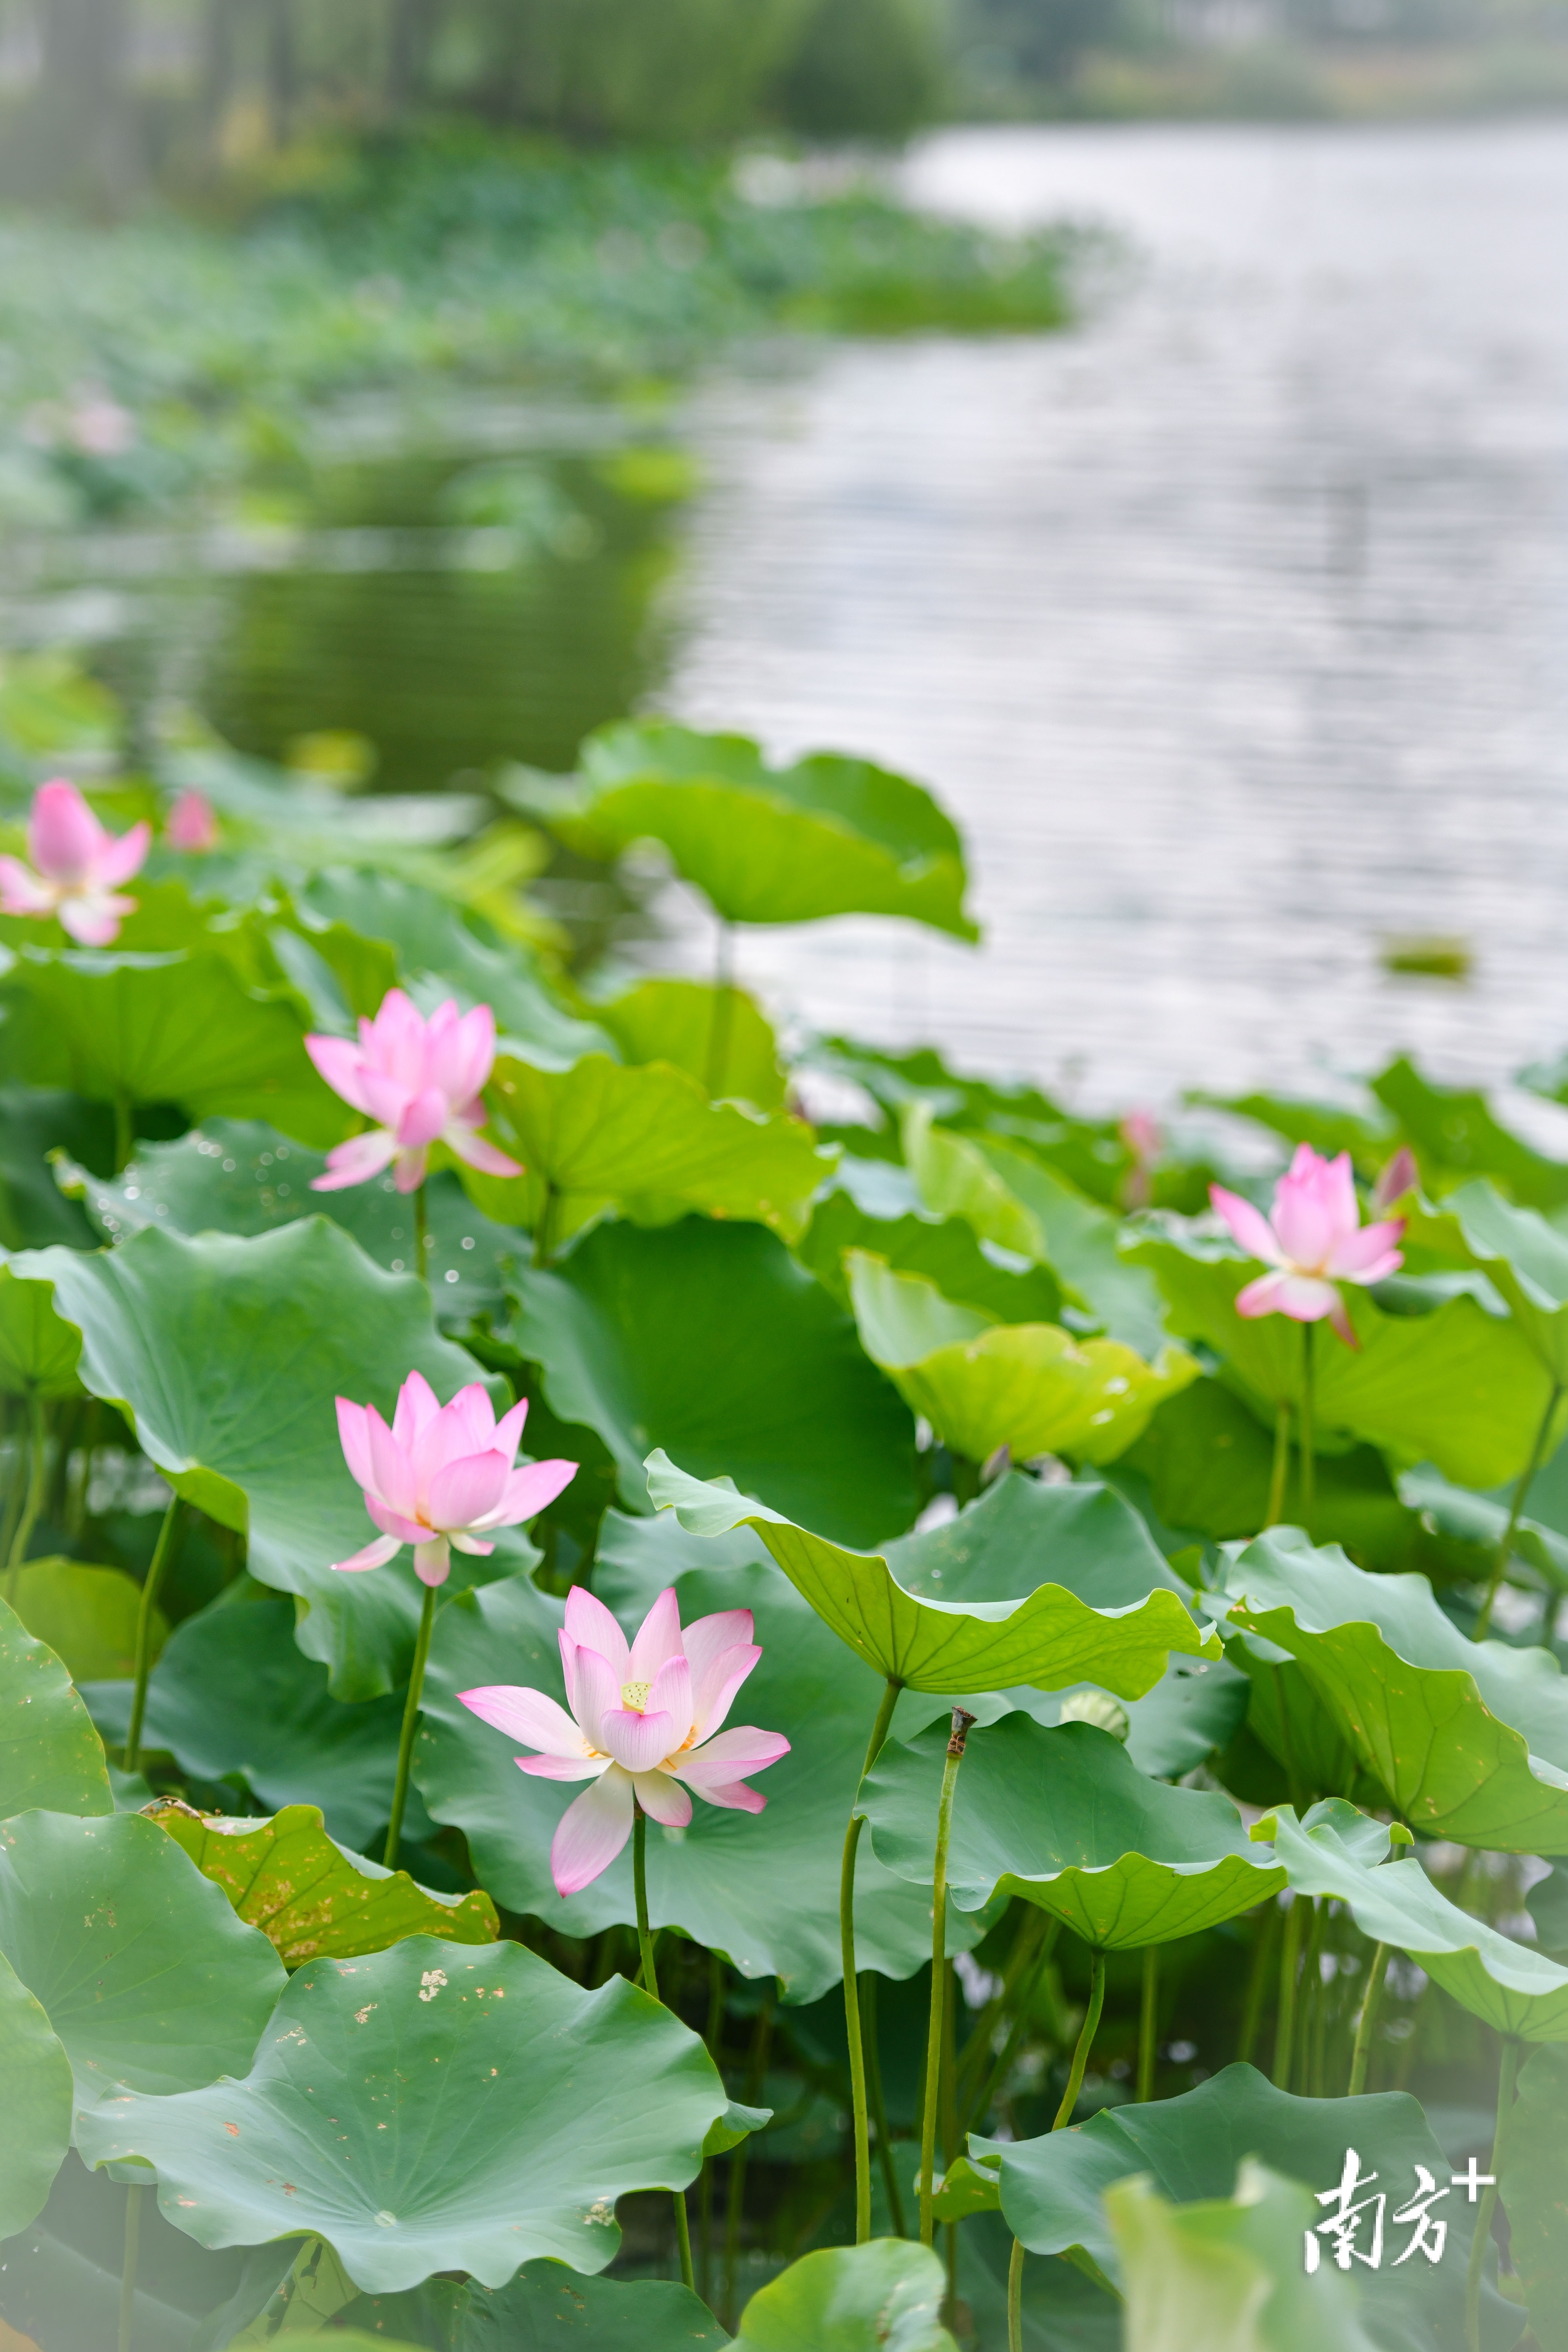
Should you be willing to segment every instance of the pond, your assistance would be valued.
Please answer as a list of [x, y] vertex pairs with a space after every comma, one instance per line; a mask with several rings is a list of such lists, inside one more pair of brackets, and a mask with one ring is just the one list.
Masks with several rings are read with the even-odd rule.
[[[931, 1039], [981, 1067], [1027, 1069], [1094, 1102], [1257, 1082], [1300, 1085], [1409, 1045], [1443, 1075], [1491, 1078], [1562, 1043], [1567, 1005], [1564, 456], [1568, 454], [1568, 126], [1403, 129], [1016, 128], [942, 133], [903, 167], [914, 198], [1007, 226], [1075, 214], [1121, 232], [1079, 329], [1058, 338], [869, 342], [758, 351], [654, 423], [477, 404], [431, 429], [417, 456], [374, 460], [374, 419], [345, 417], [307, 520], [252, 516], [195, 536], [113, 529], [13, 568], [0, 607], [6, 639], [82, 643], [138, 703], [188, 701], [244, 747], [279, 756], [300, 734], [349, 728], [375, 741], [383, 783], [428, 786], [509, 754], [563, 767], [582, 730], [634, 704], [759, 733], [781, 752], [826, 744], [871, 753], [931, 782], [966, 828], [985, 949], [853, 920], [742, 941], [739, 970], [786, 1014], [899, 1044]], [[704, 918], [669, 891], [656, 959], [702, 969], [711, 950]], [[1391, 971], [1413, 954], [1467, 976]]]

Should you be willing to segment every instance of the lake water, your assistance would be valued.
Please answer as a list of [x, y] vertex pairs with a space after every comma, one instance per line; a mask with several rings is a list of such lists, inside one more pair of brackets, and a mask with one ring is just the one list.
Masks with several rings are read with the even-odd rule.
[[[1427, 129], [1033, 128], [943, 133], [912, 157], [905, 182], [916, 199], [1008, 226], [1073, 213], [1121, 227], [1141, 257], [1134, 277], [1067, 338], [844, 348], [791, 383], [715, 386], [696, 422], [711, 483], [693, 519], [667, 704], [701, 724], [746, 725], [783, 751], [826, 744], [871, 753], [930, 781], [965, 828], [986, 944], [976, 953], [903, 927], [847, 922], [745, 939], [741, 970], [812, 1023], [944, 1045], [973, 1065], [1076, 1079], [1088, 1099], [1165, 1098], [1180, 1085], [1300, 1084], [1412, 1045], [1440, 1073], [1491, 1079], [1568, 1038], [1568, 124]], [[1379, 958], [1391, 937], [1449, 934], [1474, 953], [1469, 984], [1388, 974]], [[695, 916], [682, 946], [705, 953]]]

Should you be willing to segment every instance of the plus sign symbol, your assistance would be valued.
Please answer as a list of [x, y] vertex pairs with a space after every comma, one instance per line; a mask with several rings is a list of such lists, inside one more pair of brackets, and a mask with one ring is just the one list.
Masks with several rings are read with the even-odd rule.
[[1468, 2200], [1473, 2206], [1477, 2200], [1478, 2192], [1485, 2187], [1496, 2185], [1494, 2176], [1479, 2174], [1476, 2158], [1473, 2154], [1468, 2159], [1467, 2172], [1463, 2174], [1454, 2173], [1451, 2177], [1453, 2185], [1464, 2188], [1468, 2193]]

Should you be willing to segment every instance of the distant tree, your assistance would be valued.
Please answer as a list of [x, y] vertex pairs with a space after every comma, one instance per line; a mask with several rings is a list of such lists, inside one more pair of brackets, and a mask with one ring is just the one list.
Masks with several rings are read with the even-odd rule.
[[779, 113], [787, 126], [815, 137], [899, 139], [936, 113], [947, 80], [945, 46], [942, 30], [927, 0], [819, 0], [773, 90]]

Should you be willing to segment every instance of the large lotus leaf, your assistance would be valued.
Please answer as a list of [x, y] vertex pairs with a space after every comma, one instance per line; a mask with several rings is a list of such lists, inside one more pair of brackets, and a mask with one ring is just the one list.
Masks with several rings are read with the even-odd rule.
[[116, 2096], [79, 2123], [79, 2144], [89, 2163], [141, 2158], [157, 2167], [163, 2213], [205, 2245], [254, 2244], [307, 2231], [324, 2238], [356, 2284], [368, 2291], [406, 2289], [437, 2271], [467, 2269], [487, 2286], [500, 2286], [525, 2260], [548, 2254], [585, 2271], [603, 2269], [618, 2247], [615, 2200], [631, 2189], [684, 2187], [698, 2172], [705, 2132], [728, 2102], [701, 2042], [622, 1978], [586, 1992], [516, 1943], [468, 1949], [417, 1937], [367, 1958], [311, 1962], [289, 1979], [248, 2076], [174, 2097]]
[[1359, 1171], [1371, 1175], [1391, 1158], [1398, 1141], [1398, 1127], [1367, 1089], [1358, 1084], [1345, 1090], [1346, 1099], [1315, 1100], [1264, 1092], [1227, 1097], [1194, 1091], [1187, 1099], [1218, 1108], [1261, 1125], [1294, 1147], [1304, 1141], [1326, 1158], [1349, 1150]]
[[[53, 1648], [76, 1683], [132, 1675], [142, 1593], [136, 1580], [121, 1569], [89, 1565], [63, 1557], [26, 1561], [15, 1578], [16, 1612], [29, 1633]], [[155, 1606], [149, 1613], [150, 1654], [155, 1659], [167, 1637], [167, 1622]]]
[[1568, 1853], [1568, 1695], [1554, 1658], [1542, 1648], [1518, 1649], [1500, 1642], [1468, 1643], [1439, 1608], [1424, 1576], [1373, 1576], [1352, 1567], [1337, 1546], [1314, 1550], [1300, 1530], [1282, 1529], [1258, 1538], [1231, 1561], [1227, 1574], [1231, 1621], [1287, 1650], [1405, 1821], [1421, 1832], [1513, 1853]]
[[[112, 1244], [152, 1223], [189, 1235], [215, 1232], [253, 1236], [312, 1214], [324, 1215], [348, 1231], [374, 1262], [395, 1273], [414, 1270], [414, 1206], [387, 1176], [338, 1192], [317, 1193], [309, 1188], [324, 1166], [324, 1156], [286, 1138], [264, 1122], [213, 1119], [173, 1141], [141, 1145], [129, 1167], [110, 1181], [74, 1168], [61, 1178], [86, 1204], [98, 1232]], [[427, 1230], [426, 1269], [437, 1313], [465, 1320], [500, 1307], [503, 1279], [527, 1248], [518, 1233], [494, 1224], [473, 1206], [449, 1171], [430, 1175], [425, 1188]]]
[[207, 1877], [226, 1893], [239, 1917], [264, 1932], [289, 1969], [319, 1957], [347, 1958], [382, 1949], [416, 1933], [474, 1946], [493, 1941], [499, 1931], [494, 1906], [483, 1890], [452, 1895], [429, 1892], [401, 1870], [392, 1872], [336, 1844], [325, 1832], [320, 1809], [310, 1805], [289, 1806], [267, 1822], [199, 1815], [184, 1805], [168, 1804], [152, 1815]]
[[540, 1365], [545, 1399], [560, 1421], [595, 1429], [616, 1459], [623, 1499], [639, 1508], [647, 1494], [641, 1465], [654, 1444], [675, 1450], [700, 1469], [769, 1493], [847, 1542], [873, 1542], [906, 1528], [917, 1511], [913, 1421], [892, 1389], [859, 1349], [850, 1320], [795, 1262], [781, 1242], [758, 1228], [690, 1219], [654, 1232], [618, 1223], [595, 1231], [557, 1268], [518, 1276], [519, 1306], [510, 1334], [526, 1359]]
[[26, 949], [14, 958], [0, 982], [0, 1003], [6, 1012], [0, 1053], [6, 1075], [35, 1086], [60, 1086], [94, 1100], [177, 1104], [192, 1118], [267, 1116], [289, 1134], [325, 1145], [343, 1134], [350, 1116], [316, 1074], [303, 1048], [304, 1024], [291, 1005], [247, 989], [226, 953], [202, 950], [153, 953]]
[[1498, 1120], [1483, 1095], [1476, 1090], [1433, 1086], [1401, 1056], [1372, 1081], [1372, 1092], [1398, 1120], [1435, 1187], [1441, 1189], [1466, 1177], [1494, 1176], [1514, 1199], [1531, 1207], [1550, 1210], [1568, 1204], [1568, 1165], [1541, 1153]]
[[58, 1315], [48, 1284], [28, 1279], [16, 1270], [19, 1263], [32, 1264], [31, 1257], [0, 1264], [0, 1391], [12, 1395], [37, 1394], [48, 1400], [82, 1394], [78, 1371], [80, 1350], [80, 1335]]
[[[1315, 2192], [1332, 2188], [1342, 2177], [1347, 2147], [1353, 2146], [1389, 2199], [1388, 2214], [1415, 2190], [1417, 2165], [1447, 2186], [1452, 2168], [1415, 2100], [1399, 2092], [1324, 2101], [1291, 2096], [1247, 2064], [1232, 2064], [1192, 2092], [1169, 2100], [1103, 2109], [1080, 2126], [1019, 2142], [993, 2142], [971, 2136], [971, 2151], [1000, 2159], [1003, 2210], [1008, 2225], [1033, 2252], [1055, 2255], [1081, 2246], [1114, 2282], [1123, 2280], [1121, 2253], [1106, 2215], [1104, 2192], [1130, 2176], [1148, 2175], [1163, 2195], [1183, 2201], [1230, 2197], [1242, 2162], [1250, 2156]], [[1476, 2216], [1463, 2198], [1451, 2193], [1437, 2210], [1449, 2222], [1450, 2242], [1445, 2265], [1433, 2270], [1421, 2255], [1395, 2271], [1391, 2264], [1409, 2232], [1389, 2227], [1384, 2265], [1375, 2273], [1358, 2264], [1364, 2289], [1363, 2319], [1376, 2341], [1393, 2352], [1460, 2352], [1464, 2340], [1459, 2282]], [[1293, 2251], [1300, 2269], [1302, 2240], [1298, 2235]]]
[[702, 735], [668, 722], [625, 722], [599, 730], [584, 742], [578, 776], [557, 780], [522, 770], [501, 786], [507, 797], [585, 856], [608, 859], [641, 838], [662, 841], [682, 874], [702, 890], [721, 918], [731, 922], [782, 923], [859, 912], [907, 917], [973, 941], [980, 934], [963, 912], [964, 870], [959, 835], [928, 793], [907, 779], [859, 760], [821, 753], [783, 769], [769, 768], [755, 743], [739, 736]]
[[920, 1274], [893, 1272], [879, 1256], [852, 1249], [845, 1262], [861, 1342], [871, 1360], [883, 1367], [913, 1411], [923, 1415], [952, 1450], [981, 1462], [1004, 1445], [1019, 1460], [1054, 1452], [1101, 1463], [1113, 1459], [1140, 1435], [1156, 1404], [1199, 1375], [1196, 1361], [1178, 1349], [1166, 1349], [1154, 1366], [1116, 1340], [1079, 1338], [1053, 1324], [995, 1324], [988, 1315], [951, 1301]]
[[1559, 1387], [1568, 1386], [1568, 1239], [1535, 1210], [1518, 1206], [1504, 1198], [1490, 1182], [1478, 1179], [1449, 1193], [1436, 1211], [1422, 1201], [1406, 1216], [1406, 1252], [1478, 1269], [1507, 1303], [1514, 1319]]
[[73, 2101], [71, 2063], [39, 2001], [0, 1954], [0, 2076], [5, 2093], [5, 2132], [0, 2139], [0, 2237], [7, 2237], [28, 2226], [42, 2209], [69, 2143]]
[[955, 1215], [942, 1218], [910, 1212], [901, 1203], [889, 1214], [874, 1213], [844, 1182], [847, 1170], [883, 1166], [885, 1162], [841, 1162], [838, 1182], [816, 1202], [809, 1228], [795, 1245], [796, 1255], [841, 1303], [848, 1307], [851, 1297], [843, 1262], [847, 1253], [868, 1250], [897, 1272], [920, 1275], [933, 1284], [945, 1298], [979, 1311], [983, 1318], [1005, 1323], [1054, 1323], [1059, 1319], [1062, 1294], [1047, 1268], [1031, 1265], [1016, 1269], [999, 1261], [1003, 1254], [990, 1255], [968, 1223]]
[[[971, 1732], [955, 1792], [947, 1869], [953, 1899], [961, 1910], [974, 1911], [999, 1895], [1017, 1895], [1058, 1917], [1097, 1949], [1126, 1949], [1166, 1942], [1228, 1919], [1277, 1893], [1285, 1883], [1284, 1872], [1251, 1845], [1236, 1808], [1224, 1796], [1172, 1787], [1140, 1773], [1119, 1740], [1089, 1722], [1069, 1721], [1052, 1730], [1016, 1712]], [[864, 1782], [858, 1809], [868, 1817], [877, 1859], [916, 1885], [931, 1885], [933, 1875], [933, 1832], [946, 1753], [946, 1729], [939, 1723], [907, 1745], [889, 1741]]]
[[594, 1004], [595, 1013], [629, 1064], [661, 1062], [681, 1069], [718, 1097], [740, 1097], [766, 1111], [783, 1107], [786, 1089], [773, 1031], [753, 998], [739, 987], [716, 988], [686, 979], [645, 979], [611, 1000]]
[[728, 2333], [695, 2294], [670, 2280], [589, 2278], [552, 2260], [531, 2262], [504, 2286], [490, 2292], [472, 2283], [437, 2279], [401, 2295], [359, 2296], [339, 2311], [321, 2352], [342, 2342], [342, 2333], [363, 2330], [366, 2344], [401, 2339], [450, 2352], [715, 2352], [731, 2342]]
[[[685, 1830], [649, 1829], [647, 1859], [650, 1917], [724, 1953], [743, 1976], [776, 1975], [788, 2001], [814, 2001], [840, 1979], [839, 1871], [843, 1838], [879, 1695], [877, 1681], [837, 1643], [764, 1558], [731, 1567], [720, 1550], [718, 1570], [689, 1570], [683, 1554], [698, 1545], [670, 1522], [651, 1526], [625, 1571], [600, 1560], [595, 1590], [635, 1628], [650, 1599], [647, 1553], [660, 1552], [654, 1590], [673, 1582], [684, 1621], [725, 1608], [750, 1607], [763, 1656], [731, 1710], [733, 1720], [784, 1733], [792, 1751], [757, 1778], [767, 1808], [761, 1816], [697, 1802]], [[524, 1579], [512, 1579], [462, 1596], [437, 1622], [415, 1769], [432, 1815], [463, 1829], [478, 1875], [508, 1909], [531, 1914], [575, 1937], [636, 1918], [630, 1848], [584, 1892], [563, 1901], [553, 1892], [549, 1849], [560, 1815], [582, 1790], [520, 1773], [517, 1744], [479, 1722], [456, 1695], [502, 1679], [564, 1697], [557, 1635], [562, 1610]], [[930, 1901], [879, 1865], [862, 1838], [855, 1906], [860, 1965], [905, 1979], [930, 1958]], [[951, 1916], [951, 1948], [970, 1948], [984, 1927]]]
[[[229, 1595], [177, 1626], [150, 1679], [142, 1745], [170, 1752], [184, 1771], [210, 1782], [239, 1776], [263, 1804], [277, 1809], [300, 1802], [321, 1805], [331, 1834], [357, 1852], [369, 1845], [389, 1818], [403, 1707], [398, 1695], [348, 1705], [330, 1696], [328, 1670], [302, 1654], [295, 1640], [295, 1606], [270, 1594], [238, 1603]], [[122, 1740], [128, 1720], [131, 1685], [124, 1682], [92, 1685], [86, 1695], [108, 1738]], [[407, 1834], [418, 1838], [429, 1829], [414, 1792]]]
[[1369, 1939], [1403, 1948], [1461, 2005], [1502, 2033], [1532, 2042], [1568, 2042], [1568, 1971], [1533, 1948], [1512, 1941], [1450, 1903], [1433, 1884], [1415, 1857], [1391, 1864], [1387, 1830], [1340, 1799], [1314, 1805], [1299, 1823], [1290, 1806], [1279, 1807], [1273, 1824], [1274, 1854], [1298, 1893], [1343, 1902]]
[[248, 2252], [209, 2252], [164, 2221], [149, 2189], [127, 2185], [85, 2168], [74, 2151], [68, 2155], [41, 2212], [31, 2225], [0, 2246], [0, 2315], [18, 2336], [47, 2352], [102, 2352], [117, 2342], [129, 2196], [138, 2197], [136, 2280], [132, 2303], [131, 2352], [187, 2352], [192, 2346], [228, 2340], [228, 2328], [259, 2308], [294, 2260], [293, 2244]]
[[156, 2095], [182, 2091], [246, 2066], [284, 1981], [282, 1966], [266, 1937], [236, 1917], [229, 1904], [153, 1822], [129, 1813], [95, 1821], [35, 1811], [0, 1824], [0, 1950], [42, 2005], [71, 2059], [79, 2106], [88, 2106], [117, 2085]]
[[59, 1243], [77, 1247], [92, 1246], [92, 1234], [80, 1208], [61, 1196], [47, 1155], [57, 1149], [103, 1169], [112, 1164], [114, 1125], [112, 1110], [59, 1089], [37, 1089], [8, 1086], [0, 1088], [0, 1247], [22, 1249]]
[[787, 1114], [757, 1115], [734, 1104], [711, 1102], [697, 1079], [665, 1063], [629, 1067], [595, 1052], [563, 1071], [544, 1069], [503, 1054], [498, 1057], [489, 1095], [493, 1136], [529, 1171], [521, 1178], [500, 1178], [461, 1171], [469, 1196], [500, 1223], [535, 1225], [547, 1210], [553, 1245], [615, 1206], [647, 1223], [664, 1223], [686, 1211], [773, 1224], [792, 1236], [805, 1225], [806, 1202], [833, 1165], [804, 1122]]
[[102, 1743], [62, 1661], [44, 1643], [30, 1636], [9, 1606], [0, 1601], [0, 1820], [34, 1808], [88, 1815], [111, 1814], [113, 1808]]
[[900, 2239], [884, 2238], [862, 2245], [823, 2248], [800, 2258], [752, 2296], [743, 2311], [734, 2352], [956, 2352], [954, 2341], [940, 2320], [947, 2283], [936, 2253]]
[[1226, 1643], [1226, 1661], [1250, 1685], [1246, 1715], [1248, 1732], [1281, 1767], [1271, 1792], [1246, 1784], [1237, 1791], [1251, 1800], [1293, 1793], [1301, 1801], [1322, 1796], [1342, 1796], [1375, 1808], [1389, 1801], [1376, 1779], [1365, 1771], [1352, 1738], [1338, 1715], [1321, 1704], [1310, 1681], [1289, 1654], [1260, 1637], [1233, 1631]]
[[1568, 2342], [1568, 2049], [1544, 2046], [1532, 2053], [1519, 2074], [1517, 2101], [1509, 2117], [1500, 2182], [1508, 2221], [1510, 2261], [1524, 2286], [1533, 2338], [1543, 2348]]
[[333, 1576], [330, 1564], [361, 1549], [370, 1530], [360, 1493], [343, 1464], [332, 1400], [338, 1392], [391, 1413], [399, 1383], [417, 1368], [444, 1399], [478, 1375], [473, 1360], [436, 1334], [423, 1285], [374, 1266], [341, 1227], [315, 1217], [251, 1239], [215, 1235], [189, 1238], [150, 1227], [109, 1252], [89, 1255], [57, 1248], [16, 1262], [32, 1278], [53, 1280], [57, 1311], [83, 1333], [82, 1383], [128, 1412], [143, 1450], [180, 1493], [217, 1521], [247, 1535], [251, 1574], [307, 1601], [300, 1646], [333, 1669], [334, 1687], [344, 1697], [371, 1697], [404, 1679], [420, 1606], [411, 1567], [405, 1562], [370, 1575]]
[[1331, 2266], [1307, 2276], [1300, 2256], [1303, 2234], [1318, 2218], [1312, 2194], [1249, 2159], [1245, 2160], [1234, 2199], [1173, 2207], [1144, 2179], [1118, 2182], [1106, 2194], [1108, 2216], [1121, 2252], [1124, 2291], [1123, 2352], [1205, 2352], [1217, 2344], [1237, 2352], [1318, 2352], [1330, 2340], [1343, 2352], [1373, 2352], [1356, 2309], [1356, 2288]]
[[849, 1552], [718, 1482], [699, 1481], [658, 1452], [648, 1460], [648, 1493], [658, 1508], [674, 1508], [682, 1525], [694, 1533], [718, 1536], [744, 1524], [753, 1527], [787, 1576], [835, 1633], [878, 1673], [917, 1691], [994, 1691], [1023, 1684], [1047, 1689], [1091, 1680], [1126, 1697], [1140, 1697], [1160, 1679], [1172, 1651], [1217, 1657], [1216, 1637], [1202, 1634], [1174, 1591], [1148, 1589], [1145, 1599], [1096, 1607], [1062, 1584], [1031, 1582], [1049, 1559], [1015, 1556], [1008, 1576], [997, 1548], [977, 1564], [989, 1589], [955, 1601], [918, 1599], [882, 1556]]
[[[1319, 1430], [1359, 1436], [1412, 1460], [1427, 1457], [1460, 1484], [1487, 1487], [1520, 1475], [1530, 1454], [1550, 1392], [1548, 1375], [1522, 1331], [1467, 1296], [1453, 1297], [1426, 1315], [1386, 1315], [1363, 1292], [1347, 1286], [1343, 1296], [1359, 1346], [1352, 1349], [1319, 1326], [1313, 1353], [1314, 1409]], [[1181, 1336], [1201, 1339], [1224, 1356], [1270, 1420], [1279, 1404], [1300, 1405], [1303, 1375], [1302, 1328], [1282, 1315], [1244, 1319], [1235, 1310], [1235, 1297], [1258, 1269], [1229, 1246], [1167, 1226], [1128, 1244], [1129, 1255], [1154, 1271], [1170, 1302], [1172, 1326]]]

